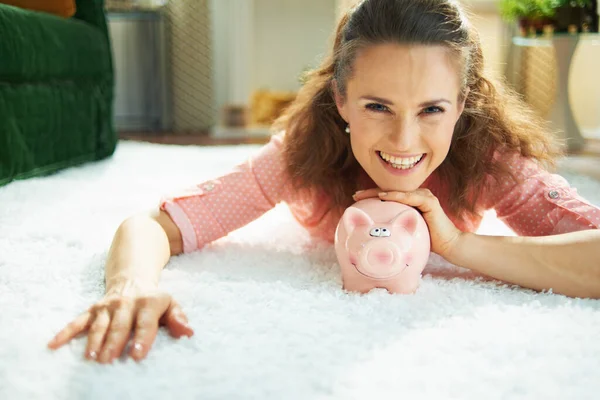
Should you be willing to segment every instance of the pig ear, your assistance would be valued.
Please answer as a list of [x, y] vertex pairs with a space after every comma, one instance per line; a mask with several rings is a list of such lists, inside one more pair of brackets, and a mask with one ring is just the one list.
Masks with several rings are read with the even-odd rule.
[[370, 216], [360, 209], [355, 207], [350, 207], [346, 209], [346, 210], [342, 218], [346, 231], [349, 235], [357, 226], [370, 226], [374, 223]]
[[416, 230], [417, 225], [418, 221], [417, 216], [417, 212], [413, 209], [407, 209], [396, 216], [391, 222], [393, 227], [401, 227], [405, 229], [412, 235]]

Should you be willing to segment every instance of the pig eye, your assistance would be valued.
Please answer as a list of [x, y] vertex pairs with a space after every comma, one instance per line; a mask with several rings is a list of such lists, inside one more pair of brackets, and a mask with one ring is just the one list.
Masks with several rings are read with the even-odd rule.
[[375, 237], [380, 237], [382, 232], [382, 229], [378, 228], [375, 228], [370, 231], [370, 236]]
[[383, 228], [382, 227], [380, 236], [383, 237], [389, 237], [391, 236], [391, 232], [387, 228]]

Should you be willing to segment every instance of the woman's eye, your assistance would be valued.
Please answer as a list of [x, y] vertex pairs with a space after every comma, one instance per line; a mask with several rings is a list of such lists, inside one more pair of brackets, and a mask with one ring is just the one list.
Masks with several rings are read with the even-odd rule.
[[387, 107], [381, 104], [375, 103], [371, 103], [366, 105], [367, 109], [378, 112], [385, 112], [389, 110]]
[[423, 111], [423, 113], [428, 114], [442, 113], [445, 111], [441, 108], [436, 106], [430, 106], [432, 107], [425, 108]]

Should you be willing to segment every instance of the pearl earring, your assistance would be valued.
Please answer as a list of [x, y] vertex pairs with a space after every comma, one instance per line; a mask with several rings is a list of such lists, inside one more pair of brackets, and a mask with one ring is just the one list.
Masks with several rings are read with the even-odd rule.
[[350, 127], [348, 124], [345, 130], [346, 133], [349, 134], [350, 134]]

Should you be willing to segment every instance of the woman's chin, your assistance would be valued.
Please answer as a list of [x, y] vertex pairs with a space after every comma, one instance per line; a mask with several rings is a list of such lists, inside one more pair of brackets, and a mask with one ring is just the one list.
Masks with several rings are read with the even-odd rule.
[[377, 185], [381, 190], [385, 192], [412, 192], [417, 190], [421, 186], [422, 182], [419, 182], [419, 184], [412, 182], [409, 184], [401, 184], [390, 182], [382, 182], [382, 185]]

